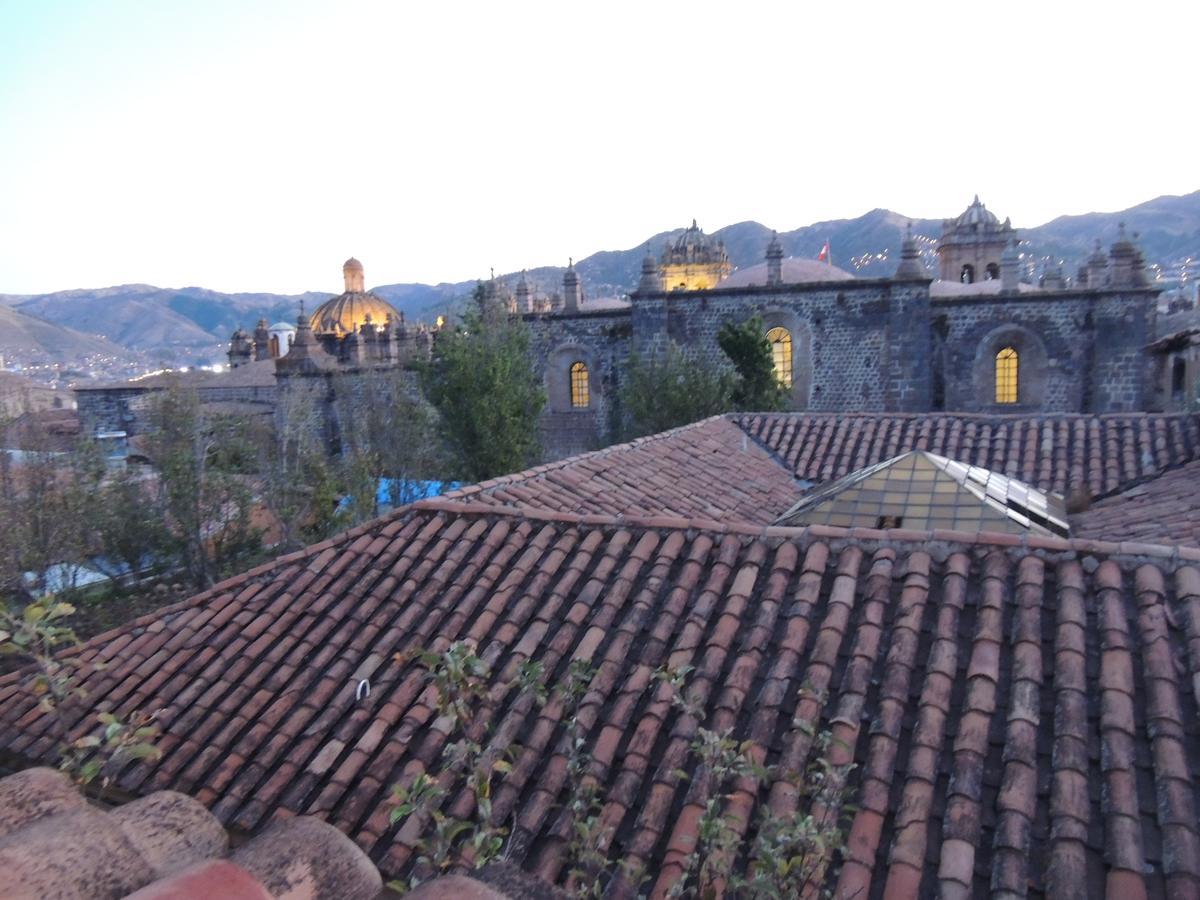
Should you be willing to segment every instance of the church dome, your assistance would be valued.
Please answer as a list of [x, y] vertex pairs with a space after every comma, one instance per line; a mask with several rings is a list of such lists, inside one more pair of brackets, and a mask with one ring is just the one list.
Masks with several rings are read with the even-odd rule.
[[369, 317], [372, 324], [378, 328], [384, 326], [390, 316], [396, 321], [400, 321], [400, 313], [388, 302], [372, 293], [348, 292], [329, 300], [319, 306], [309, 319], [313, 333], [343, 336], [357, 332]]
[[985, 228], [1000, 226], [999, 218], [985, 207], [976, 195], [972, 203], [954, 222], [957, 227], [985, 226]]
[[350, 269], [363, 270], [363, 264], [354, 257], [350, 257], [343, 265], [343, 270]]
[[[821, 282], [853, 280], [855, 276], [839, 268], [817, 260], [794, 258], [780, 260], [781, 276], [781, 285]], [[735, 287], [762, 286], [768, 284], [768, 267], [765, 262], [737, 270], [719, 284], [721, 288]]]
[[683, 231], [667, 248], [662, 260], [663, 264], [705, 263], [726, 261], [727, 257], [723, 242], [714, 240], [701, 230], [694, 218], [691, 226]]

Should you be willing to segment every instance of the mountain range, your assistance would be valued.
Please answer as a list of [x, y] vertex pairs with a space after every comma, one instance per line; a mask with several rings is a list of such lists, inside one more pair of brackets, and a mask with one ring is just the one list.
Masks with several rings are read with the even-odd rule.
[[47, 317], [28, 313], [0, 304], [0, 357], [6, 362], [20, 361], [23, 365], [88, 365], [100, 360], [129, 356], [127, 346], [108, 340], [101, 335], [66, 326]]
[[[262, 293], [222, 293], [194, 286], [175, 289], [136, 284], [98, 289], [79, 289], [39, 295], [0, 295], [0, 336], [12, 321], [21, 327], [15, 340], [27, 350], [58, 357], [111, 351], [114, 345], [142, 352], [191, 354], [218, 360], [236, 327], [251, 328], [259, 318], [294, 321], [301, 300], [310, 309], [334, 294], [317, 292], [294, 295]], [[1183, 196], [1163, 196], [1119, 212], [1063, 216], [1036, 227], [1020, 229], [1025, 251], [1037, 259], [1061, 260], [1069, 276], [1091, 251], [1097, 238], [1106, 247], [1115, 239], [1120, 221], [1137, 234], [1148, 261], [1170, 276], [1189, 260], [1200, 260], [1200, 190]], [[826, 241], [830, 242], [834, 264], [864, 278], [890, 275], [905, 228], [911, 222], [914, 233], [935, 239], [942, 231], [942, 220], [912, 219], [890, 210], [876, 208], [856, 218], [821, 222], [778, 234], [786, 256], [815, 258]], [[621, 296], [635, 286], [648, 247], [655, 255], [684, 228], [653, 235], [626, 250], [597, 252], [575, 263], [587, 297]], [[372, 289], [414, 320], [430, 321], [437, 315], [451, 312], [465, 301], [476, 281], [454, 283], [381, 285]], [[721, 228], [711, 234], [723, 241], [735, 268], [760, 263], [772, 230], [756, 221], [745, 221]], [[564, 267], [545, 266], [528, 270], [526, 277], [536, 294], [558, 291]], [[514, 286], [517, 272], [498, 277]], [[0, 339], [0, 354], [13, 355], [6, 343]]]

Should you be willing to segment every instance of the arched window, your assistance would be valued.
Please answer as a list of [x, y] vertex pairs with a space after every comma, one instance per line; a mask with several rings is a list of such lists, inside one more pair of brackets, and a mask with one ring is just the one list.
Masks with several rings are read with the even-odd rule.
[[997, 403], [1008, 404], [1014, 404], [1018, 402], [1018, 353], [1013, 347], [1006, 347], [997, 352], [995, 369], [996, 375], [996, 381], [995, 398]]
[[576, 361], [570, 367], [570, 399], [572, 408], [586, 408], [590, 405], [589, 374], [586, 364], [581, 361]]
[[967, 284], [973, 283], [975, 279], [975, 274], [974, 267], [970, 264], [964, 264], [960, 273], [960, 282]]
[[986, 267], [986, 280], [994, 280], [999, 279], [1000, 273], [998, 264], [993, 262], [994, 263], [988, 263]]
[[793, 387], [793, 370], [792, 337], [789, 331], [782, 327], [774, 327], [768, 331], [766, 337], [771, 346], [775, 376], [782, 385], [788, 388]]

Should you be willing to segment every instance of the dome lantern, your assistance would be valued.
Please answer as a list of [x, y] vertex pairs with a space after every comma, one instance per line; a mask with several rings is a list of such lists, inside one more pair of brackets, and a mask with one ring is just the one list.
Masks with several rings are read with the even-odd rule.
[[346, 293], [365, 293], [363, 264], [352, 256], [343, 265], [343, 271]]
[[359, 332], [364, 324], [377, 328], [387, 321], [389, 316], [399, 320], [399, 312], [388, 302], [375, 294], [364, 290], [363, 264], [351, 256], [342, 266], [346, 289], [344, 293], [321, 304], [308, 319], [312, 331], [317, 334], [331, 334], [342, 337]]

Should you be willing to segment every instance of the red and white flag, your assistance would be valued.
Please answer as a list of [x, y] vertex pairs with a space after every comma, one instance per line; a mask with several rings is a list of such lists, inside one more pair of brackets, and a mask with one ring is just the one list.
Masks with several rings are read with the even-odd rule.
[[818, 261], [829, 261], [830, 253], [830, 244], [828, 238], [823, 247], [818, 255]]

